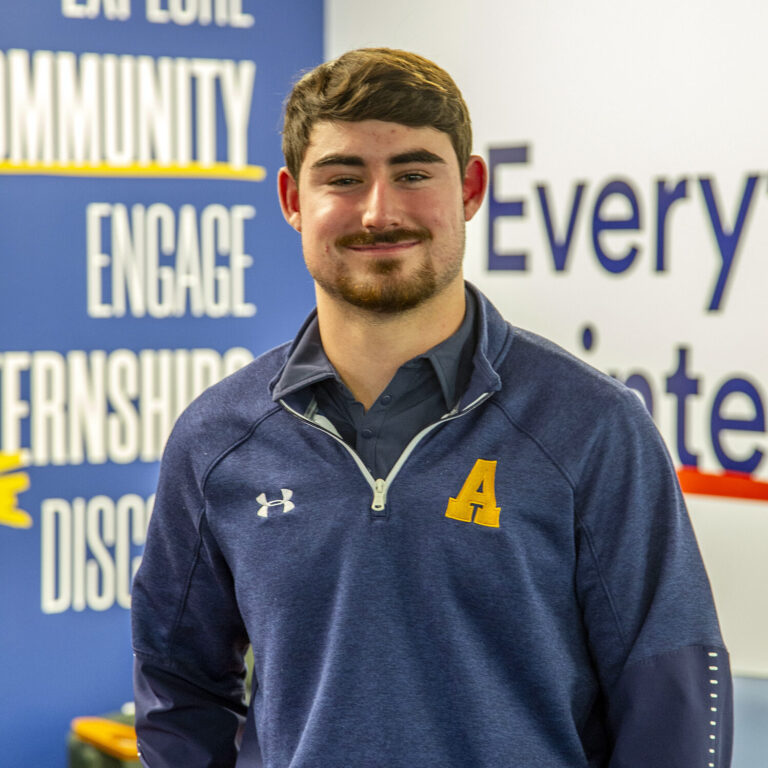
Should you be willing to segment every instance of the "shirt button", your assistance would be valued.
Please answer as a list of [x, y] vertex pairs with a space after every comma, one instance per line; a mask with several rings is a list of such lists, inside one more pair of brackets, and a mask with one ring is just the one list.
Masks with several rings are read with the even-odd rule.
[[392, 398], [393, 397], [389, 394], [384, 394], [380, 399], [381, 404], [383, 405], [387, 405], [391, 402]]
[[369, 428], [365, 428], [360, 433], [362, 437], [367, 439], [372, 437], [373, 435], [373, 430]]

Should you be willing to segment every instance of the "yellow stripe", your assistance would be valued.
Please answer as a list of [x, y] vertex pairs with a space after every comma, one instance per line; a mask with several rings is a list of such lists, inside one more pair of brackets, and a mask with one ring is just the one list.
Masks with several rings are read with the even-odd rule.
[[10, 470], [14, 470], [23, 467], [24, 463], [21, 452], [19, 451], [12, 453], [7, 453], [0, 451], [0, 473]]
[[27, 529], [33, 527], [33, 519], [27, 512], [10, 507], [6, 508], [0, 508], [0, 525], [4, 525], [12, 528], [21, 529]]
[[58, 163], [15, 163], [8, 161], [0, 161], [0, 174], [17, 175], [35, 175], [89, 177], [135, 178], [186, 178], [252, 181], [262, 181], [266, 176], [266, 168], [254, 165], [235, 168], [223, 162], [204, 166], [197, 163], [191, 163], [187, 165], [134, 164], [125, 166], [117, 166], [105, 164], [81, 165]]

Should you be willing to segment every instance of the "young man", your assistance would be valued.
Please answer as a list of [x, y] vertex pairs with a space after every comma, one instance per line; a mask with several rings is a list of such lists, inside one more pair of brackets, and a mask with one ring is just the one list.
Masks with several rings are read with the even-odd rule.
[[[137, 727], [143, 760], [150, 768], [239, 765], [272, 768], [659, 768], [728, 767], [731, 741], [731, 680], [710, 591], [670, 459], [637, 396], [548, 342], [507, 324], [482, 295], [462, 280], [464, 227], [481, 205], [486, 183], [486, 164], [471, 152], [470, 122], [462, 97], [446, 72], [412, 53], [377, 49], [351, 52], [307, 74], [295, 87], [287, 104], [279, 195], [285, 218], [301, 234], [305, 260], [316, 285], [317, 308], [294, 339], [203, 394], [179, 420], [166, 450], [146, 551], [133, 592]], [[254, 656], [252, 697], [245, 706], [243, 652], [251, 643]]]

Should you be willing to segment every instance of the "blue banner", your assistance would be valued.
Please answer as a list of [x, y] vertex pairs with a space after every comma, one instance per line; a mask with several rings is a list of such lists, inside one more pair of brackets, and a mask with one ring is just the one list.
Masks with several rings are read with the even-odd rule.
[[322, 60], [323, 6], [321, 0], [54, 0], [8, 5], [0, 21], [0, 579], [0, 740], [3, 766], [65, 766], [67, 734], [72, 717], [105, 713], [131, 699], [130, 584], [141, 554], [161, 452], [175, 417], [202, 389], [293, 334], [312, 305], [313, 295], [294, 232], [282, 220], [275, 194], [276, 172], [282, 163], [279, 135], [282, 101], [296, 75]]

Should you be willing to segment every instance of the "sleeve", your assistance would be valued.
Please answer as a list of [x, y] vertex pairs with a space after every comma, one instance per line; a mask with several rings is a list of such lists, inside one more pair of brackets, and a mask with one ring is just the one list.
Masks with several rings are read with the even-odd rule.
[[206, 522], [202, 482], [204, 468], [194, 466], [203, 453], [186, 451], [186, 445], [194, 445], [177, 425], [168, 443], [161, 466], [157, 495], [142, 562], [135, 578], [132, 596], [132, 619], [137, 737], [142, 764], [151, 768], [176, 768], [180, 765], [213, 768], [236, 765], [238, 740], [246, 712], [244, 686], [245, 672], [244, 655], [248, 641], [236, 603], [231, 572]]
[[672, 462], [654, 424], [634, 394], [627, 392], [620, 407], [594, 434], [587, 448], [588, 458], [576, 488], [578, 566], [577, 585], [589, 644], [603, 693], [610, 750], [609, 768], [729, 768], [732, 745], [732, 685], [728, 656], [721, 637], [711, 591]]

